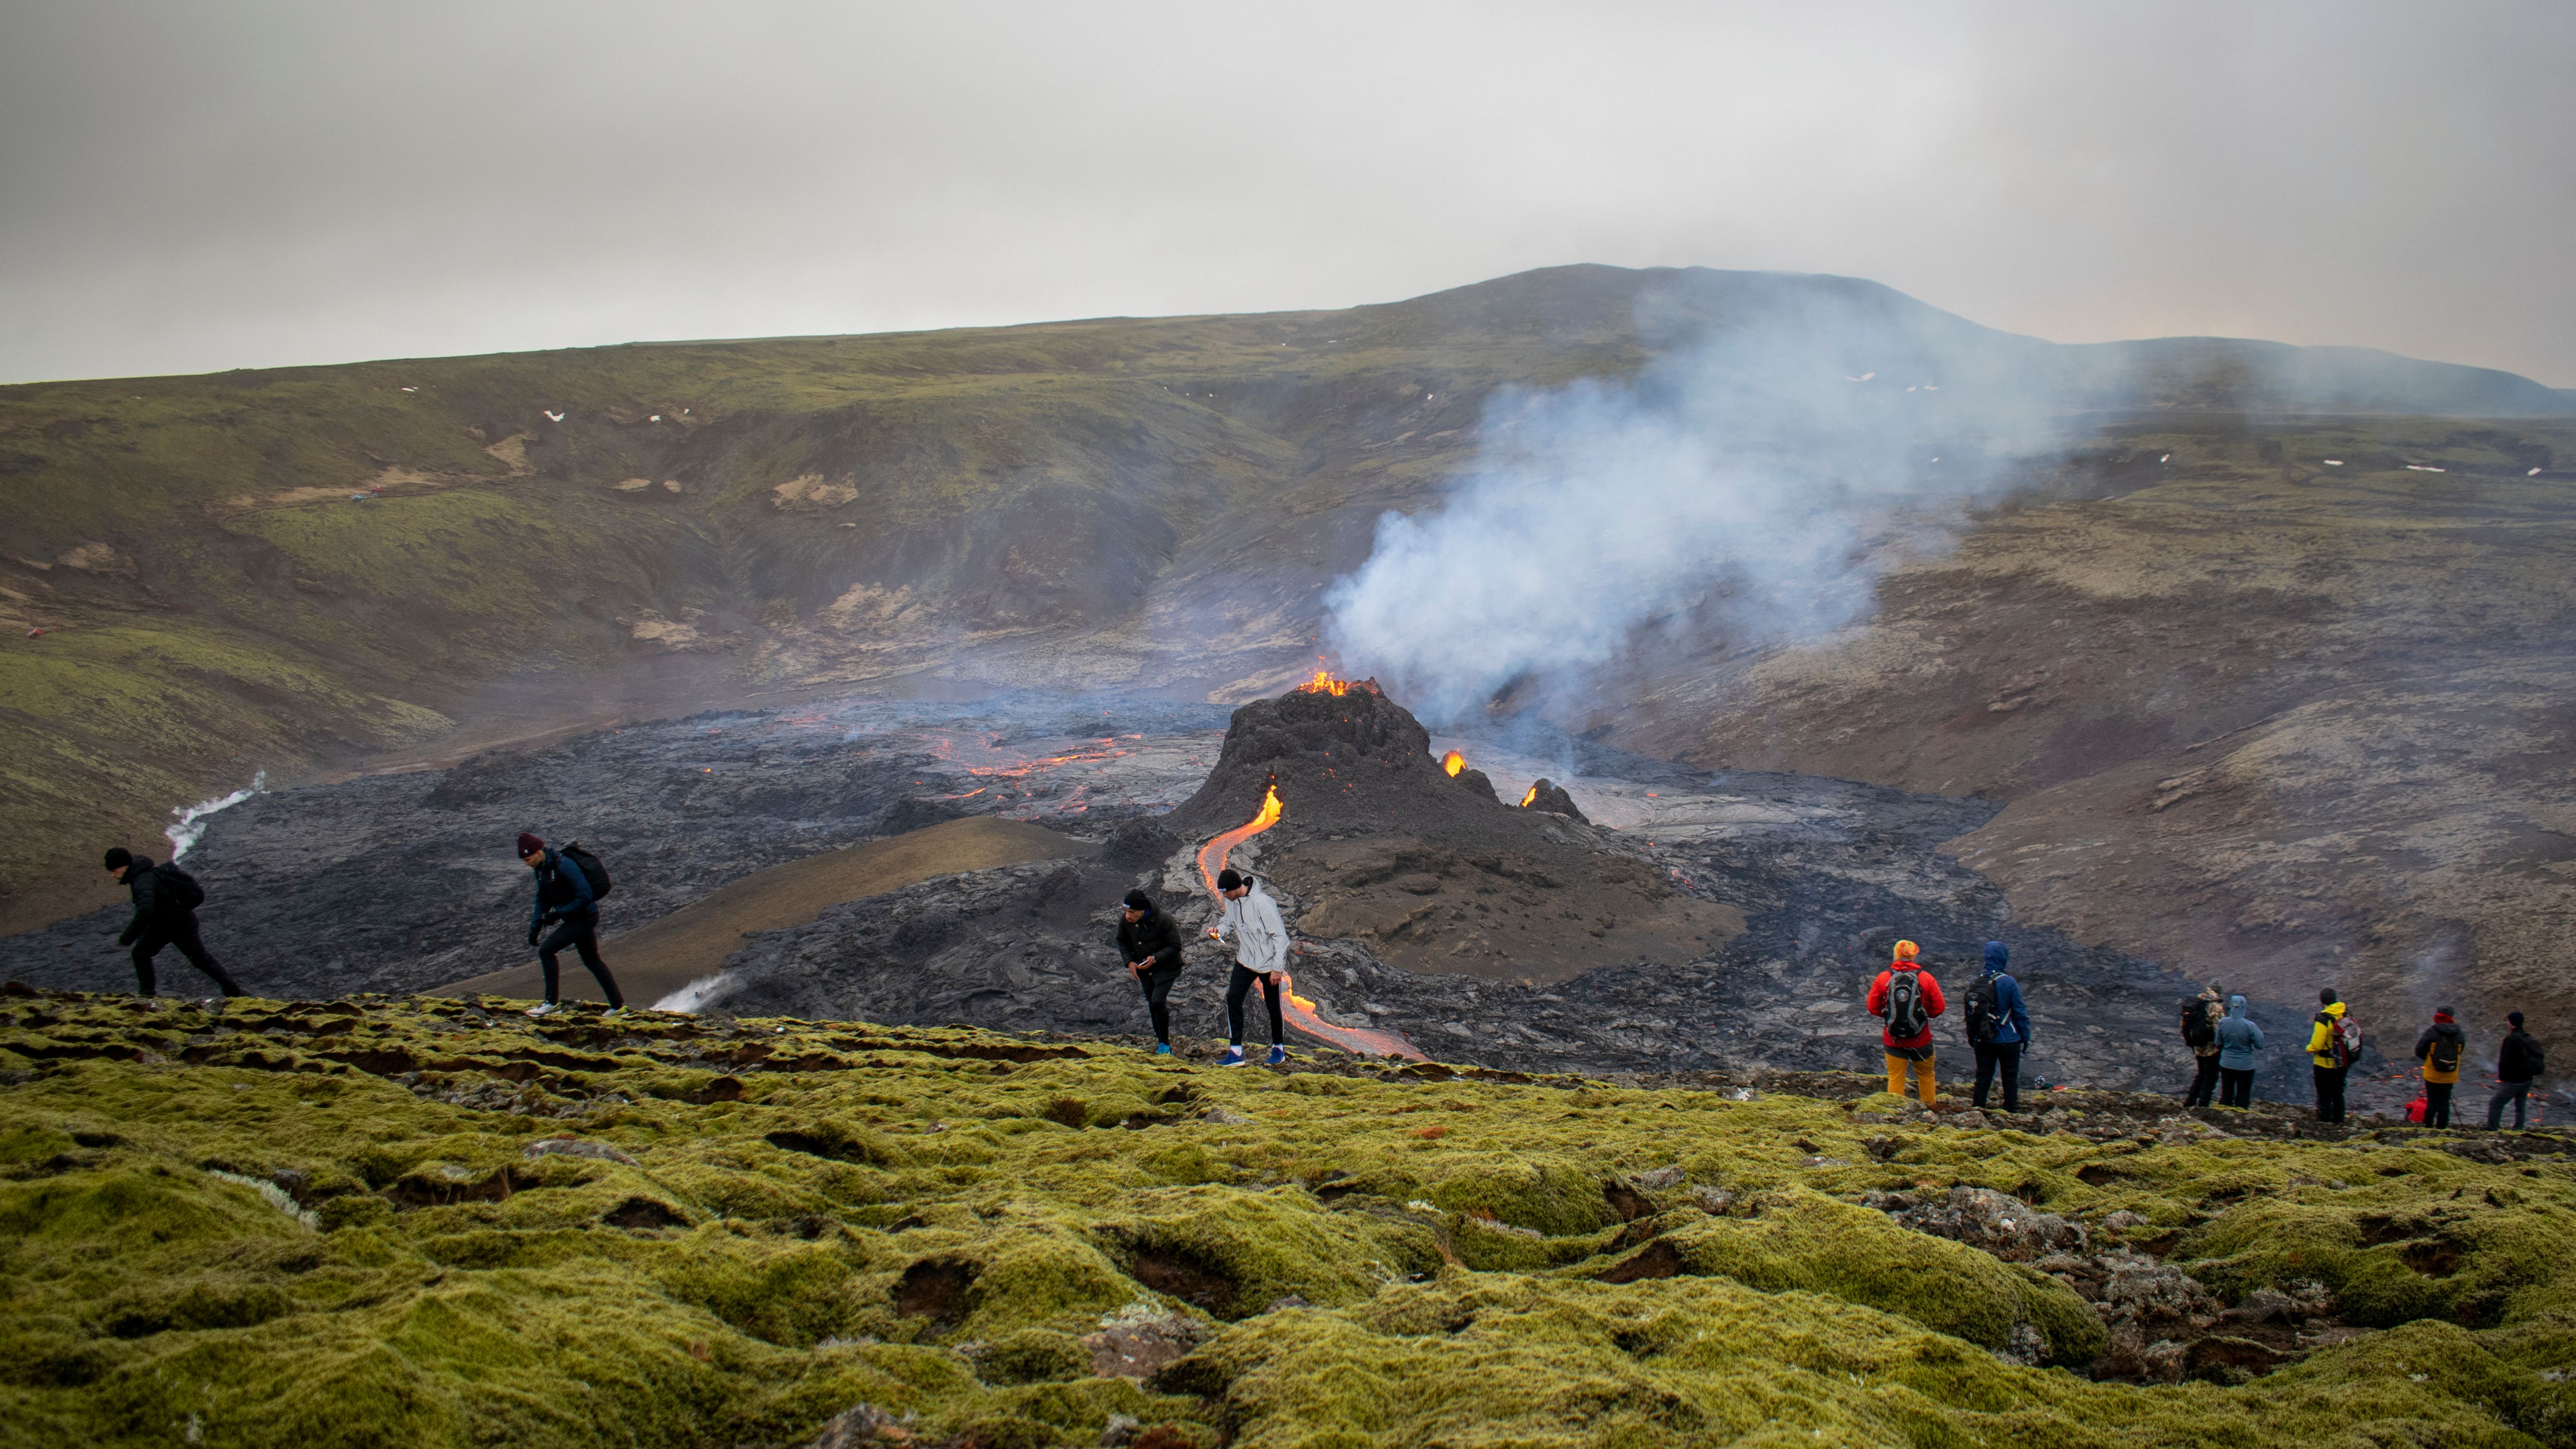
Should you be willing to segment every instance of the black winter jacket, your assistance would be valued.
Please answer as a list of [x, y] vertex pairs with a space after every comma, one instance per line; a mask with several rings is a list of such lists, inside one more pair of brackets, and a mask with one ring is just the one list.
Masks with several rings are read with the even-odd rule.
[[2534, 1076], [2529, 1048], [2537, 1044], [2524, 1031], [2514, 1030], [2504, 1038], [2499, 1051], [2497, 1070], [2498, 1077], [2504, 1082], [2529, 1082]]
[[191, 915], [192, 911], [148, 858], [136, 857], [133, 864], [119, 879], [128, 887], [134, 908], [134, 916], [119, 938], [119, 945], [131, 945], [151, 930]]
[[1176, 967], [1182, 964], [1182, 941], [1178, 926], [1169, 915], [1157, 909], [1135, 923], [1129, 923], [1122, 917], [1116, 936], [1122, 963], [1131, 964], [1149, 959], [1153, 968]]

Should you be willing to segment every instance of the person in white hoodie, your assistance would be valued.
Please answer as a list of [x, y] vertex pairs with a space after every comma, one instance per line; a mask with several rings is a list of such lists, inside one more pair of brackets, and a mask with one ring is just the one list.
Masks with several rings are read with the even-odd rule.
[[1211, 938], [1223, 940], [1231, 933], [1237, 950], [1237, 963], [1231, 973], [1226, 997], [1231, 1043], [1219, 1065], [1244, 1065], [1244, 1004], [1254, 981], [1260, 981], [1268, 1010], [1272, 1046], [1267, 1060], [1272, 1066], [1286, 1062], [1282, 1005], [1285, 986], [1282, 977], [1290, 940], [1275, 902], [1253, 879], [1227, 868], [1216, 878], [1223, 907], [1219, 923], [1208, 929]]

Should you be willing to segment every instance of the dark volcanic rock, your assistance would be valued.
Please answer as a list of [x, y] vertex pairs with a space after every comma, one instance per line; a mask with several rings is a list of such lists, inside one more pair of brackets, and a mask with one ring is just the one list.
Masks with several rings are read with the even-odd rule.
[[1535, 782], [1521, 808], [1561, 815], [1583, 823], [1590, 823], [1567, 791], [1547, 778], [1542, 777]]
[[1102, 857], [1105, 864], [1120, 868], [1140, 870], [1164, 861], [1180, 850], [1182, 841], [1155, 818], [1141, 817], [1121, 824], [1112, 831], [1103, 844]]
[[1274, 783], [1280, 795], [1284, 838], [1332, 834], [1474, 836], [1491, 845], [1535, 840], [1495, 798], [1489, 783], [1480, 791], [1446, 774], [1429, 750], [1429, 734], [1411, 713], [1382, 693], [1372, 681], [1357, 681], [1340, 694], [1306, 687], [1236, 709], [1216, 765], [1202, 788], [1172, 812], [1165, 824], [1184, 837], [1205, 838], [1252, 820]]
[[1307, 687], [1237, 709], [1215, 768], [1204, 787], [1171, 813], [1167, 823], [1191, 842], [1241, 826], [1259, 811], [1267, 791], [1277, 789], [1282, 817], [1258, 845], [1270, 874], [1308, 902], [1300, 927], [1315, 935], [1358, 940], [1379, 957], [1410, 970], [1558, 981], [1595, 966], [1642, 959], [1673, 965], [1711, 955], [1743, 928], [1740, 913], [1673, 892], [1663, 870], [1640, 860], [1631, 846], [1559, 814], [1504, 806], [1481, 771], [1447, 774], [1416, 717], [1364, 680], [1338, 694]]

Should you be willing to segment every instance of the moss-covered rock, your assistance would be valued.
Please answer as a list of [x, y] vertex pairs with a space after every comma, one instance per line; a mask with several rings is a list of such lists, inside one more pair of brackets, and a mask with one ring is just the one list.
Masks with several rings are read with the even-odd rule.
[[[262, 1043], [259, 1056], [179, 1061], [164, 1017], [112, 999], [45, 998], [39, 1023], [0, 1001], [0, 1442], [235, 1445], [795, 1443], [859, 1403], [911, 1422], [928, 1442], [1093, 1445], [1111, 1415], [1171, 1428], [1163, 1443], [1319, 1445], [2432, 1443], [2576, 1445], [2576, 1322], [2562, 1265], [2576, 1252], [2576, 1180], [2563, 1153], [2489, 1163], [2413, 1142], [2087, 1137], [1856, 1121], [1849, 1103], [1546, 1083], [1195, 1071], [1111, 1050], [989, 1073], [946, 1054], [980, 1040], [965, 1032], [902, 1032], [864, 1068], [737, 1072], [738, 1101], [621, 1090], [616, 1071], [517, 1081], [493, 1111]], [[2383, 1330], [2219, 1383], [2142, 1387], [2070, 1374], [2103, 1349], [2101, 1317], [2050, 1271], [1906, 1228], [1861, 1198], [1966, 1185], [2044, 1201], [2106, 1242], [2160, 1253], [2232, 1302], [2260, 1288], [2332, 1295], [2345, 1321]], [[648, 1017], [614, 1050], [640, 1075], [687, 1087], [689, 1053], [750, 1030]], [[389, 1042], [429, 1029], [418, 1007], [369, 1003], [366, 1030]], [[756, 1030], [821, 1062], [823, 1029], [785, 1022]], [[544, 1027], [503, 1022], [487, 1032], [542, 1047]], [[598, 1153], [529, 1149], [571, 1130]]]

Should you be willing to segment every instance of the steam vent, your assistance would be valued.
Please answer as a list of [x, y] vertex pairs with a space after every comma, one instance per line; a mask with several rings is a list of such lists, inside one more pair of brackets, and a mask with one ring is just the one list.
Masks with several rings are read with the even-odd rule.
[[1362, 940], [1382, 959], [1406, 969], [1542, 981], [1565, 979], [1591, 967], [1648, 960], [1675, 964], [1708, 956], [1745, 927], [1739, 910], [1673, 892], [1658, 867], [1622, 851], [1615, 837], [1591, 828], [1571, 809], [1523, 809], [1500, 800], [1481, 770], [1431, 754], [1427, 729], [1372, 680], [1342, 681], [1320, 674], [1304, 686], [1236, 710], [1212, 775], [1162, 823], [1193, 845], [1256, 820], [1275, 789], [1280, 818], [1261, 838], [1259, 869], [1295, 894], [1305, 935]]

